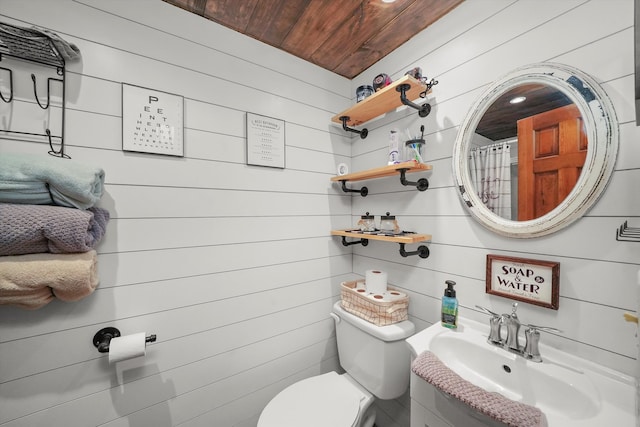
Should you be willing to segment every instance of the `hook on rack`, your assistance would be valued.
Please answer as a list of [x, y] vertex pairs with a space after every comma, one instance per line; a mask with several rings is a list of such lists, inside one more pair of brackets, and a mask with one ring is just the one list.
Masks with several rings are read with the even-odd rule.
[[406, 93], [411, 87], [411, 84], [404, 83], [396, 87], [396, 91], [400, 92], [400, 99], [403, 104], [408, 106], [417, 110], [420, 117], [427, 117], [431, 111], [431, 107], [429, 103], [424, 103], [426, 104], [420, 105], [414, 103], [407, 98]]
[[368, 135], [368, 130], [365, 128], [361, 130], [353, 129], [355, 128], [349, 128], [347, 125], [347, 121], [351, 118], [348, 116], [341, 116], [340, 119], [341, 120], [343, 129], [346, 131], [352, 132], [360, 134], [360, 139], [365, 139]]
[[416, 251], [406, 251], [405, 248], [405, 243], [399, 243], [400, 247], [400, 248], [399, 252], [402, 257], [406, 257], [410, 256], [417, 255], [421, 258], [425, 259], [429, 257], [430, 253], [428, 247], [424, 245], [420, 245], [417, 249]]
[[350, 189], [346, 187], [346, 181], [342, 179], [341, 184], [343, 192], [351, 192], [360, 193], [361, 197], [366, 197], [368, 194], [368, 188], [365, 186], [358, 190], [356, 189]]
[[60, 145], [60, 150], [56, 151], [53, 146], [52, 139], [51, 131], [48, 129], [45, 130], [48, 141], [50, 147], [50, 151], [47, 153], [53, 156], [54, 156], [67, 159], [71, 159], [71, 157], [64, 153], [64, 140], [61, 140]]
[[616, 241], [636, 242], [640, 242], [640, 228], [636, 227], [628, 227], [627, 220], [616, 230]]
[[362, 244], [362, 246], [367, 246], [369, 241], [368, 239], [362, 239], [349, 242], [347, 241], [345, 236], [342, 236], [342, 242], [343, 246], [348, 246], [358, 244]]
[[0, 97], [5, 103], [9, 103], [12, 101], [13, 97], [13, 85], [12, 70], [7, 68], [1, 67], [0, 66], [0, 70], [8, 71], [9, 75], [9, 90], [10, 94], [8, 99], [7, 100], [1, 92], [0, 93]]
[[32, 72], [31, 77], [33, 82], [34, 96], [39, 106], [43, 109], [47, 109], [50, 105], [50, 99], [51, 81], [56, 81], [61, 83], [63, 84], [65, 83], [61, 80], [50, 77], [47, 79], [47, 101], [45, 105], [43, 106], [39, 99], [37, 92], [37, 88], [36, 77]]

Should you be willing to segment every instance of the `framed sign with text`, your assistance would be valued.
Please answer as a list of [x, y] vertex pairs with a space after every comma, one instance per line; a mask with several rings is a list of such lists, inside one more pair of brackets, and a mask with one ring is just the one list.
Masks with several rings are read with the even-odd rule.
[[285, 121], [251, 113], [246, 113], [247, 147], [247, 164], [252, 165], [264, 166], [278, 168], [285, 168]]
[[168, 155], [182, 157], [184, 153], [183, 125], [184, 119], [184, 97], [177, 95], [123, 83], [122, 88], [122, 130], [123, 134], [122, 149], [128, 151]]
[[494, 255], [487, 255], [486, 274], [486, 293], [493, 294], [557, 310], [559, 306], [559, 272], [560, 264], [556, 262], [543, 261]]

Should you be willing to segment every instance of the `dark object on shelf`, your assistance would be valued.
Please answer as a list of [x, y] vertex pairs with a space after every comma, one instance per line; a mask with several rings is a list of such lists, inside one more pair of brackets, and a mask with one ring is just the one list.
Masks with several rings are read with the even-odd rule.
[[388, 86], [392, 83], [391, 79], [387, 74], [381, 73], [374, 78], [373, 83], [373, 87], [375, 92], [377, 92], [382, 89]]
[[374, 88], [370, 85], [362, 85], [357, 88], [356, 95], [356, 103], [360, 102], [366, 98], [374, 93]]

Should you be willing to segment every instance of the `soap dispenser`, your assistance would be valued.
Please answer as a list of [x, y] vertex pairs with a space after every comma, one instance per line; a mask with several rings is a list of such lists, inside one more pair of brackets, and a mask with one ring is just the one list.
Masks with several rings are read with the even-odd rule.
[[454, 290], [455, 282], [451, 280], [447, 280], [446, 283], [447, 287], [444, 292], [444, 295], [442, 299], [441, 320], [442, 326], [453, 329], [457, 328], [458, 316], [458, 302], [456, 296], [456, 291]]

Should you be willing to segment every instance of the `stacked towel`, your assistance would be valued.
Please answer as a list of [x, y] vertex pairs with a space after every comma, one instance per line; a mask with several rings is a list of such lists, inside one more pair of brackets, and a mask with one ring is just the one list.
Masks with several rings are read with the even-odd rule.
[[3, 153], [0, 157], [0, 202], [10, 203], [43, 205], [53, 204], [81, 209], [87, 209], [94, 206], [101, 198], [104, 186], [104, 171], [100, 168], [90, 166], [70, 160], [64, 160], [46, 155], [41, 156]]
[[102, 208], [94, 207], [84, 210], [57, 206], [4, 204], [0, 204], [0, 255], [17, 255], [49, 252], [54, 253], [71, 253], [86, 252], [94, 248], [102, 238], [106, 230], [106, 226], [110, 216], [108, 211]]
[[547, 419], [540, 409], [507, 398], [498, 393], [487, 391], [465, 380], [446, 366], [431, 352], [425, 351], [416, 358], [412, 364], [411, 368], [414, 373], [445, 393], [454, 397], [478, 411], [511, 427], [547, 427]]
[[92, 293], [98, 285], [97, 256], [95, 249], [88, 252], [76, 254], [35, 254], [0, 257], [0, 305], [12, 305], [28, 309], [37, 309], [48, 303], [55, 297], [64, 301], [77, 301]]
[[48, 37], [54, 45], [61, 56], [67, 61], [72, 60], [76, 60], [80, 59], [81, 55], [79, 48], [75, 44], [67, 42], [63, 39], [57, 34], [47, 29], [35, 26], [31, 26], [31, 30], [39, 33], [46, 37]]

